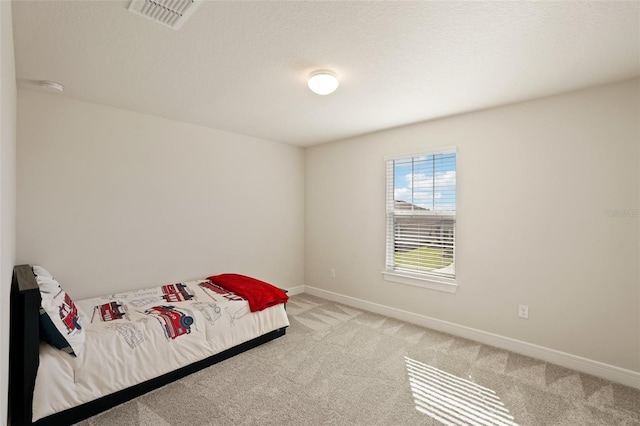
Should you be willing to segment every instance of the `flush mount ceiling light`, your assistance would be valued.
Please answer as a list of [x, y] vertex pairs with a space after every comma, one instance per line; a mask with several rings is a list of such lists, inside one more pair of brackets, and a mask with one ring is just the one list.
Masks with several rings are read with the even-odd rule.
[[38, 81], [38, 85], [42, 88], [47, 91], [60, 93], [64, 90], [64, 86], [61, 84], [54, 81], [46, 80], [40, 80], [42, 81]]
[[327, 70], [319, 70], [311, 73], [309, 77], [308, 84], [309, 88], [315, 93], [321, 95], [326, 95], [334, 92], [337, 88], [339, 84], [336, 74], [334, 72]]

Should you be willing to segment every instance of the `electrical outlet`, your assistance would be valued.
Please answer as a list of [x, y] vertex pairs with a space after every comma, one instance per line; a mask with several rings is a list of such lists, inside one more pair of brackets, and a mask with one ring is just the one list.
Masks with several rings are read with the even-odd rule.
[[336, 270], [333, 268], [331, 268], [330, 271], [330, 275], [332, 279], [335, 279], [336, 277]]
[[528, 319], [528, 306], [526, 305], [519, 305], [518, 308], [518, 316], [521, 318]]

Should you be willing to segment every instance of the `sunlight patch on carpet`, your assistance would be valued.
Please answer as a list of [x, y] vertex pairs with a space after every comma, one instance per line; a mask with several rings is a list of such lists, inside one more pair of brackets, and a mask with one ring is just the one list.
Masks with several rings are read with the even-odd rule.
[[493, 390], [461, 378], [429, 365], [405, 356], [405, 363], [414, 400], [417, 410], [447, 425], [500, 426], [518, 426], [513, 417]]

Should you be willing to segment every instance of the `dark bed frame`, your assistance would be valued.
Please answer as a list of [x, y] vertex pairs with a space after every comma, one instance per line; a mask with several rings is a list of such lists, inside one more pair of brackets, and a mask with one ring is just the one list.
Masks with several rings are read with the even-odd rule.
[[35, 382], [39, 361], [39, 311], [41, 300], [39, 289], [30, 265], [20, 265], [14, 267], [11, 289], [10, 310], [9, 398], [9, 416], [11, 426], [34, 425], [70, 425], [97, 414], [195, 372], [282, 336], [286, 335], [286, 327], [278, 329], [199, 361], [152, 379], [83, 404], [48, 416], [32, 423], [32, 405]]

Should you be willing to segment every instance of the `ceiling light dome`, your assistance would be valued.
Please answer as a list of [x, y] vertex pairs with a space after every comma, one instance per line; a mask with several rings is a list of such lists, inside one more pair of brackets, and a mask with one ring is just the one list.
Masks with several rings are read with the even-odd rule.
[[311, 73], [309, 77], [308, 84], [309, 88], [315, 93], [321, 95], [326, 95], [334, 92], [337, 88], [339, 84], [336, 74], [334, 72], [327, 70], [319, 70]]

